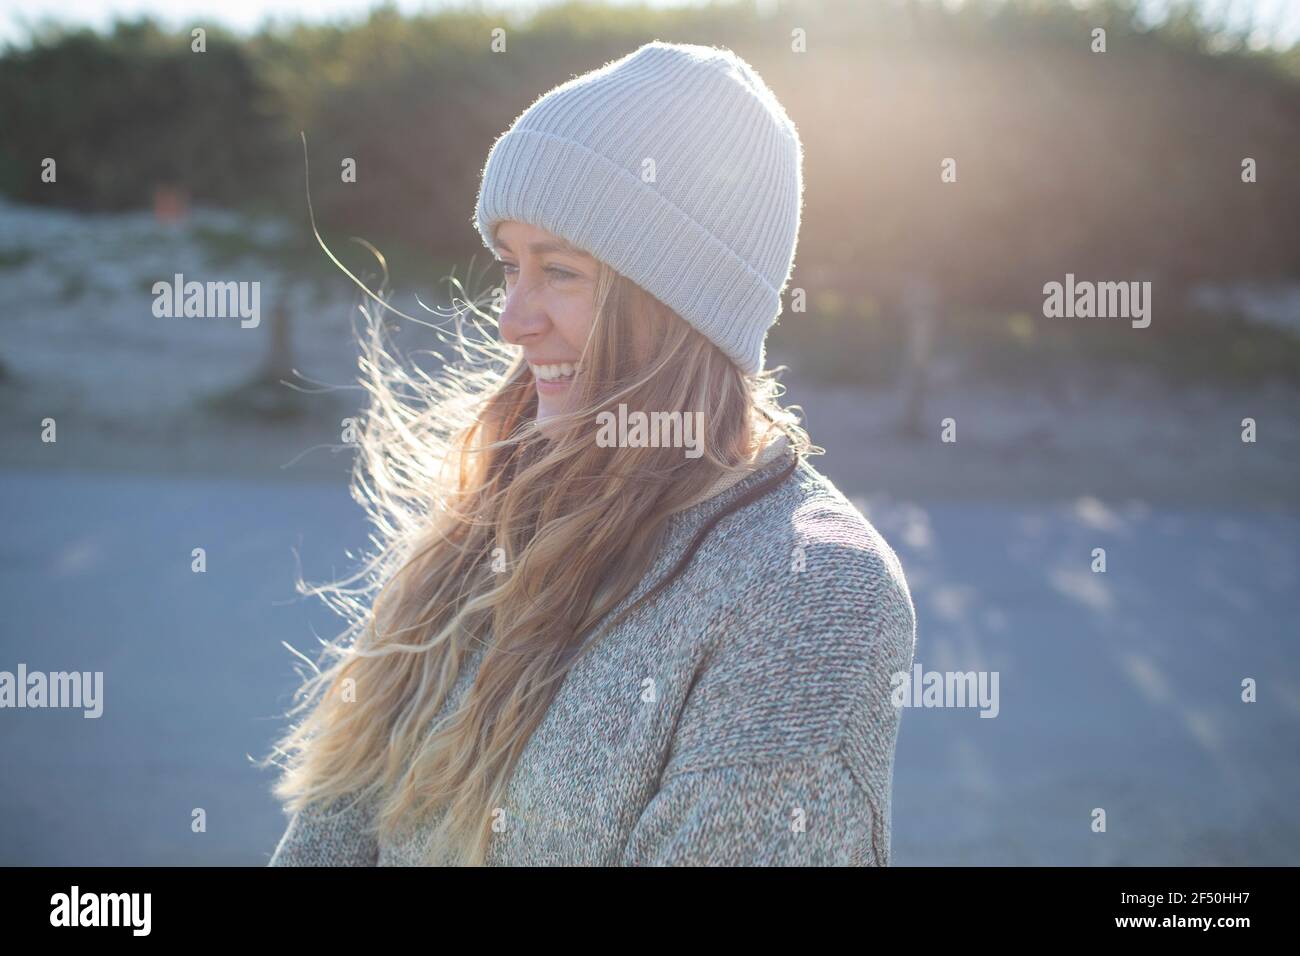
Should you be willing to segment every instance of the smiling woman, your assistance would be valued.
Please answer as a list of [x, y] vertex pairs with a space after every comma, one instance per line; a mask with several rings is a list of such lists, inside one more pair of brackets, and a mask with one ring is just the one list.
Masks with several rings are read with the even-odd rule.
[[[319, 590], [352, 620], [300, 691], [297, 722], [279, 745], [285, 771], [276, 788], [293, 817], [270, 862], [274, 865], [477, 864], [888, 864], [890, 851], [890, 796], [899, 711], [890, 700], [890, 676], [911, 666], [916, 618], [899, 559], [873, 527], [807, 459], [814, 447], [764, 367], [764, 336], [779, 314], [798, 235], [802, 151], [794, 125], [754, 70], [729, 50], [655, 42], [555, 89], [528, 108], [491, 149], [478, 198], [477, 228], [501, 263], [506, 295], [498, 316], [501, 363], [449, 368], [439, 378], [406, 371], [384, 349], [372, 321], [366, 385], [373, 399], [362, 429], [356, 493], [369, 507], [380, 546], [357, 577]], [[689, 443], [604, 440], [599, 423], [616, 414], [624, 420], [701, 422]], [[646, 157], [655, 158], [656, 181], [641, 178]]]

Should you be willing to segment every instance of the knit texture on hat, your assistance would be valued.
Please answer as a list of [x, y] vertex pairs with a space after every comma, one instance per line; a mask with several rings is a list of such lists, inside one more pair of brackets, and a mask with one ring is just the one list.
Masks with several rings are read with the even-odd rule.
[[727, 49], [654, 41], [598, 69], [561, 84], [535, 101], [493, 145], [484, 169], [474, 223], [491, 250], [495, 224], [509, 219], [541, 227], [590, 253], [655, 296], [710, 339], [746, 373], [755, 374], [765, 365], [765, 334], [781, 312], [781, 297], [793, 265], [802, 204], [802, 147], [794, 125], [765, 83], [745, 61]]

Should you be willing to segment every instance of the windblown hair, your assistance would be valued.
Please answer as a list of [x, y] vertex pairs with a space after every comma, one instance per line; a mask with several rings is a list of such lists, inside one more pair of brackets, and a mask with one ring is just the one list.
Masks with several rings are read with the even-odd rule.
[[[268, 758], [284, 768], [273, 790], [291, 812], [318, 803], [371, 802], [374, 832], [390, 838], [410, 827], [428, 828], [428, 862], [479, 865], [488, 857], [493, 821], [518, 758], [573, 663], [614, 623], [605, 621], [647, 573], [673, 515], [705, 499], [718, 478], [742, 471], [763, 446], [783, 432], [791, 442], [789, 464], [723, 513], [756, 499], [791, 473], [799, 457], [817, 452], [792, 411], [779, 406], [780, 387], [770, 371], [748, 377], [702, 334], [641, 288], [602, 264], [596, 285], [596, 319], [573, 385], [575, 404], [538, 427], [533, 373], [517, 352], [488, 336], [471, 344], [460, 318], [495, 326], [495, 317], [468, 300], [457, 303], [457, 360], [432, 373], [408, 363], [392, 348], [377, 309], [367, 306], [360, 366], [370, 402], [360, 421], [352, 488], [373, 523], [372, 550], [357, 573], [339, 582], [299, 588], [322, 598], [349, 621], [344, 633], [328, 643], [296, 695], [290, 715], [302, 715]], [[597, 442], [597, 415], [623, 402], [631, 409], [704, 413], [703, 455], [692, 459], [669, 447], [601, 447]], [[481, 667], [461, 703], [434, 722], [475, 645], [485, 645]], [[708, 528], [704, 529], [675, 569], [617, 619], [653, 596], [685, 567]]]

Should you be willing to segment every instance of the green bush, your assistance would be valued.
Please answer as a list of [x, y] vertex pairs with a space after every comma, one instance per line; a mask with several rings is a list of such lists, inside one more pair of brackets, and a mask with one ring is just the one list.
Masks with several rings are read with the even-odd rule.
[[[118, 22], [106, 37], [86, 30], [35, 38], [30, 47], [9, 50], [0, 60], [0, 130], [0, 187], [13, 199], [91, 210], [116, 210], [148, 206], [157, 185], [181, 187], [198, 201], [239, 204], [272, 188], [272, 179], [286, 171], [281, 112], [258, 75], [243, 41], [209, 31], [206, 53], [191, 53], [189, 33], [165, 33], [149, 20]], [[48, 156], [57, 162], [57, 182], [41, 182], [42, 161]]]

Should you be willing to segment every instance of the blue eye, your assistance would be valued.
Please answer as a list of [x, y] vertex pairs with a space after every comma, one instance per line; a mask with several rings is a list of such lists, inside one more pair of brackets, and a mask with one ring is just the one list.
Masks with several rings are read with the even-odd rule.
[[[552, 266], [544, 268], [544, 272], [553, 279], [561, 281], [578, 278], [577, 274], [559, 267]], [[497, 260], [497, 262], [502, 268], [504, 274], [509, 277], [517, 275], [519, 271], [519, 267], [515, 264], [507, 262], [503, 260]]]

